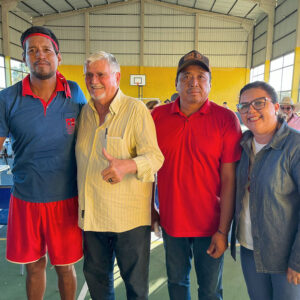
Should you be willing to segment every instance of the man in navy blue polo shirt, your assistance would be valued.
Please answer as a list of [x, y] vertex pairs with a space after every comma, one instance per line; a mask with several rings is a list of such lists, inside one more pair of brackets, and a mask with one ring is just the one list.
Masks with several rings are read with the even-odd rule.
[[46, 252], [58, 275], [58, 283], [61, 299], [75, 299], [76, 289], [76, 276], [73, 264], [82, 258], [82, 234], [77, 225], [78, 218], [77, 213], [78, 208], [76, 178], [76, 165], [74, 148], [75, 144], [75, 134], [78, 118], [81, 108], [86, 101], [82, 92], [75, 82], [68, 81], [56, 70], [61, 61], [58, 42], [53, 32], [44, 27], [34, 26], [25, 31], [20, 38], [23, 49], [23, 59], [30, 70], [30, 74], [22, 81], [0, 92], [0, 149], [8, 133], [12, 138], [12, 145], [15, 156], [13, 167], [13, 184], [8, 223], [7, 238], [7, 259], [12, 262], [26, 264], [27, 272], [26, 286], [28, 299], [42, 299], [45, 291], [46, 283]]

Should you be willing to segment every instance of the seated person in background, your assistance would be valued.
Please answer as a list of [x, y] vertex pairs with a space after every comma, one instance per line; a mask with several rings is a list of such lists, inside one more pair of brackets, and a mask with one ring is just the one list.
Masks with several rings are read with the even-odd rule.
[[227, 102], [225, 102], [227, 101], [223, 102], [222, 106], [228, 109], [229, 109]]
[[160, 101], [157, 99], [144, 99], [143, 101], [151, 113], [152, 111], [155, 107], [156, 107], [160, 105]]

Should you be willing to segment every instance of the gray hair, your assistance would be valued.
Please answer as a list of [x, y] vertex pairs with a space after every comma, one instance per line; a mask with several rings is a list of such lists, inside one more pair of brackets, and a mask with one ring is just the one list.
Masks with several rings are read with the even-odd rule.
[[110, 66], [111, 71], [114, 72], [120, 72], [120, 66], [117, 60], [114, 55], [103, 51], [98, 51], [94, 53], [87, 58], [84, 64], [84, 73], [86, 73], [87, 67], [87, 65], [96, 61], [101, 60], [106, 60]]

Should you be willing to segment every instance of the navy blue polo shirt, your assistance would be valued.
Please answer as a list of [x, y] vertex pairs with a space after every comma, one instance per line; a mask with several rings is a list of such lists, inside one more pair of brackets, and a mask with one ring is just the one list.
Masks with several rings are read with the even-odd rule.
[[0, 92], [0, 136], [5, 137], [10, 134], [12, 141], [12, 146], [15, 156], [13, 166], [13, 187], [12, 192], [15, 197], [30, 202], [49, 202], [67, 199], [77, 195], [75, 147], [75, 133], [80, 111], [86, 100], [84, 95], [77, 83], [71, 81], [67, 81], [59, 74], [57, 78], [57, 84], [56, 89], [48, 103], [39, 98], [32, 93], [29, 83], [29, 77], [18, 83]]

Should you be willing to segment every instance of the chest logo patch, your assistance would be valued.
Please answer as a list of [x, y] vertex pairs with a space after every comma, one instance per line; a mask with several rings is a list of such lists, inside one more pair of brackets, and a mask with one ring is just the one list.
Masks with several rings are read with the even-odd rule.
[[66, 120], [65, 118], [66, 123], [66, 127], [68, 135], [69, 134], [73, 134], [75, 130], [75, 118], [67, 118]]

